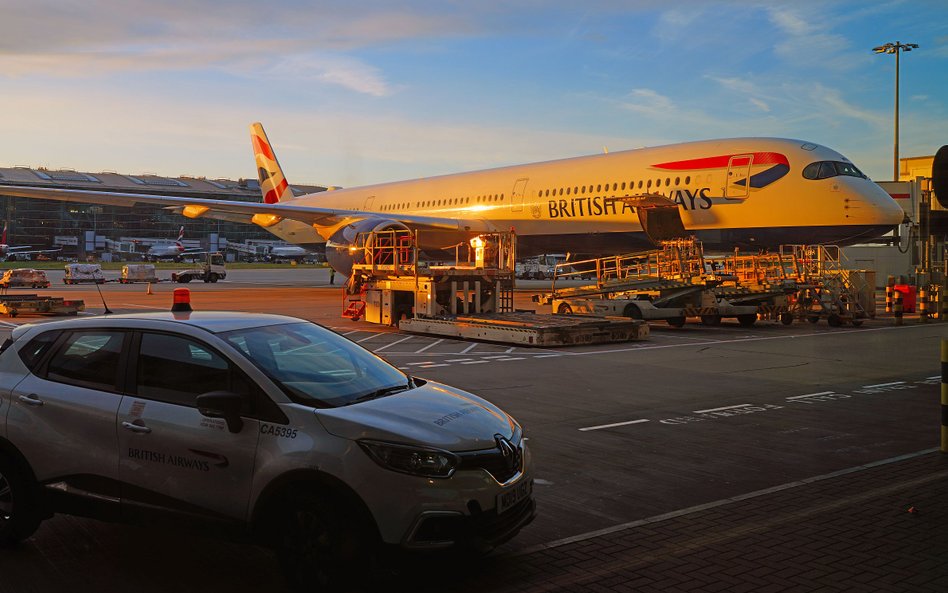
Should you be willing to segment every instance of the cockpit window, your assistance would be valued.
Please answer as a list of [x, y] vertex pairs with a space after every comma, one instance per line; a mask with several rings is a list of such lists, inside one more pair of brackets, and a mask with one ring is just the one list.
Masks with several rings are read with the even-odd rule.
[[803, 170], [802, 174], [804, 178], [813, 180], [824, 179], [840, 175], [856, 177], [867, 179], [869, 178], [851, 163], [836, 161], [822, 161], [812, 163], [806, 166]]

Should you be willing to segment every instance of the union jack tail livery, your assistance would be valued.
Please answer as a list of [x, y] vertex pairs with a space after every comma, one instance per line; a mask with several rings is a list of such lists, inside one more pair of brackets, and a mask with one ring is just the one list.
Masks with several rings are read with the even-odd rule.
[[179, 250], [185, 250], [182, 242], [185, 232], [183, 224], [179, 229], [179, 233], [175, 243]]
[[295, 198], [284, 175], [261, 124], [258, 122], [251, 125], [251, 136], [260, 187], [264, 203], [271, 204]]
[[0, 244], [5, 245], [7, 245], [7, 223], [5, 221], [2, 234], [2, 238], [0, 238]]

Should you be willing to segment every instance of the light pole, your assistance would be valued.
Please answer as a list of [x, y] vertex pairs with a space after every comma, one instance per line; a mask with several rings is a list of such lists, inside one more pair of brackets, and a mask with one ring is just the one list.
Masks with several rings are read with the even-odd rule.
[[883, 45], [873, 48], [873, 52], [881, 54], [896, 54], [895, 96], [894, 119], [894, 148], [893, 181], [899, 181], [899, 58], [900, 52], [907, 52], [919, 48], [918, 44], [911, 43], [903, 44], [898, 41], [894, 43], [889, 42]]

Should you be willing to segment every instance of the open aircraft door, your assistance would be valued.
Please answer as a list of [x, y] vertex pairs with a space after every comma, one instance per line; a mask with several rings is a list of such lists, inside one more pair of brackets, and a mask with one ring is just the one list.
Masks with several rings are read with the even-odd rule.
[[725, 198], [730, 199], [746, 199], [749, 194], [749, 188], [750, 170], [753, 160], [753, 154], [737, 155], [731, 157], [729, 161], [725, 189]]
[[680, 214], [679, 205], [663, 195], [657, 194], [648, 194], [643, 196], [620, 198], [620, 200], [634, 206], [643, 230], [651, 241], [657, 246], [664, 241], [688, 237], [689, 233], [684, 227]]
[[522, 212], [525, 189], [529, 178], [521, 178], [516, 181], [511, 194], [511, 212]]

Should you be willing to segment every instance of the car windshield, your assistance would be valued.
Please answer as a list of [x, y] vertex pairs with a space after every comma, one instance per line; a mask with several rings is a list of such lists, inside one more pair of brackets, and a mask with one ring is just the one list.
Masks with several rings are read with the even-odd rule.
[[272, 380], [294, 401], [318, 407], [339, 407], [388, 395], [412, 388], [408, 376], [352, 342], [314, 323], [299, 323], [242, 329], [221, 333], [221, 337], [232, 345]]

